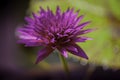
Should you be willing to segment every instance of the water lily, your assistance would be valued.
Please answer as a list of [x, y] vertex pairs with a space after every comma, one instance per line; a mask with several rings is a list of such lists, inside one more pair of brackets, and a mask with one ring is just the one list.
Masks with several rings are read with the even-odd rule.
[[19, 39], [19, 43], [25, 44], [25, 46], [33, 46], [31, 47], [39, 46], [43, 46], [43, 48], [39, 51], [37, 56], [36, 63], [40, 62], [42, 60], [48, 56], [51, 53], [56, 49], [61, 52], [59, 53], [66, 58], [68, 57], [68, 52], [77, 56], [79, 56], [83, 58], [88, 59], [88, 57], [81, 47], [76, 44], [78, 42], [85, 42], [86, 40], [90, 40], [92, 39], [84, 36], [82, 35], [90, 32], [94, 30], [92, 29], [88, 29], [84, 30], [83, 28], [89, 24], [91, 22], [89, 21], [82, 23], [81, 22], [84, 16], [83, 15], [79, 16], [78, 15], [79, 11], [76, 11], [76, 13], [72, 7], [72, 9], [68, 8], [65, 12], [62, 12], [58, 6], [55, 13], [53, 13], [51, 9], [47, 8], [47, 10], [40, 8], [40, 10], [38, 14], [34, 14], [33, 12], [33, 18], [27, 17], [25, 19], [27, 23], [22, 27], [17, 29], [18, 35], [17, 35]]

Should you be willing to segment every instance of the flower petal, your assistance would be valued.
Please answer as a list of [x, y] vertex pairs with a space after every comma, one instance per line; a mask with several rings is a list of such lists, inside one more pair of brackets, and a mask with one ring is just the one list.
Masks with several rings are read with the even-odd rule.
[[89, 21], [87, 22], [85, 22], [77, 26], [76, 29], [78, 31], [86, 26], [91, 22]]
[[29, 39], [27, 38], [32, 39], [30, 38], [34, 39], [33, 38], [35, 39], [37, 35], [38, 36], [39, 35], [35, 32], [34, 31], [32, 27], [33, 26], [29, 26], [29, 27], [25, 25], [25, 26], [21, 28], [17, 28], [16, 36], [17, 36], [21, 39]]
[[65, 58], [69, 57], [68, 56], [67, 51], [65, 49], [61, 48], [62, 49], [58, 49]]
[[85, 34], [96, 30], [97, 29], [85, 29], [87, 30], [82, 30], [75, 34], [80, 35]]
[[25, 17], [25, 20], [30, 24], [34, 22], [34, 20], [33, 19], [29, 17]]
[[73, 41], [78, 42], [85, 42], [87, 40], [94, 40], [91, 38], [85, 37], [81, 36], [83, 37], [77, 37], [73, 39]]
[[34, 63], [38, 64], [38, 62], [39, 62], [48, 56], [53, 50], [51, 47], [47, 47], [43, 48], [43, 49], [39, 51], [36, 62]]
[[26, 47], [31, 46], [29, 47], [36, 46], [42, 46], [46, 44], [43, 42], [43, 40], [38, 39], [40, 40], [30, 39], [21, 39], [17, 41], [19, 42], [17, 43], [25, 44]]
[[60, 7], [58, 5], [56, 11], [56, 16], [60, 16], [61, 12]]
[[[88, 59], [88, 57], [85, 53], [77, 44], [74, 44], [68, 47], [67, 48], [68, 51], [77, 56], [84, 57], [82, 58]], [[72, 49], [73, 48], [75, 49]]]
[[76, 19], [74, 22], [74, 26], [76, 27], [80, 21], [84, 18], [84, 15], [82, 15], [77, 18]]

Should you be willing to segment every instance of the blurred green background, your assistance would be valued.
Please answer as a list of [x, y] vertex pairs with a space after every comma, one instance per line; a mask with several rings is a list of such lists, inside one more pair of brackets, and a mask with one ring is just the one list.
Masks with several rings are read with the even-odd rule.
[[[119, 11], [120, 5], [120, 0], [73, 0], [75, 1], [71, 0], [31, 0], [29, 7], [29, 8], [27, 11], [26, 15], [29, 15], [28, 16], [32, 14], [32, 12], [38, 12], [41, 5], [45, 10], [47, 6], [48, 7], [54, 11], [56, 10], [56, 6], [60, 6], [61, 10], [64, 11], [69, 7], [73, 8], [76, 10], [80, 9], [80, 11], [79, 15], [83, 14], [84, 16], [85, 14], [84, 20], [83, 18], [82, 22], [91, 20], [93, 22], [85, 28], [98, 28], [95, 31], [85, 35], [93, 38], [93, 40], [87, 41], [84, 43], [79, 43], [79, 44], [83, 49], [85, 51], [89, 58], [89, 60], [86, 60], [69, 54], [68, 62], [74, 61], [74, 64], [79, 65], [79, 64], [84, 65], [89, 64], [97, 66], [103, 66], [103, 68], [108, 69], [106, 68], [120, 69], [120, 9]], [[45, 61], [40, 62], [38, 66], [42, 66], [43, 68], [47, 69], [51, 68], [51, 65], [61, 64], [60, 63], [57, 55], [55, 51], [52, 55], [51, 53], [50, 56], [44, 60]], [[36, 56], [36, 54], [33, 54], [37, 52], [35, 48], [35, 51], [33, 52], [29, 52], [32, 54], [28, 54], [30, 57], [32, 62], [34, 63]], [[39, 48], [37, 49], [38, 51], [39, 49]]]

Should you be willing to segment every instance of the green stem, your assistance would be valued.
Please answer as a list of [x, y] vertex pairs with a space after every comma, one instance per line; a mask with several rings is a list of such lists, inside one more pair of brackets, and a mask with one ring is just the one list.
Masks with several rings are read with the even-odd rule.
[[67, 62], [64, 57], [64, 55], [63, 57], [60, 53], [59, 56], [59, 57], [64, 68], [64, 69], [69, 76], [70, 74], [69, 69], [67, 63]]

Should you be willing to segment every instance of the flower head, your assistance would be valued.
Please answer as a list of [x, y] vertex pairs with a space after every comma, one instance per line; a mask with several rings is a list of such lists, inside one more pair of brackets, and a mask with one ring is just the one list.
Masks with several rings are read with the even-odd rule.
[[17, 30], [19, 39], [20, 44], [21, 43], [26, 45], [24, 46], [43, 46], [44, 48], [39, 51], [36, 62], [37, 63], [42, 60], [46, 57], [56, 49], [60, 51], [63, 56], [67, 58], [68, 57], [68, 53], [66, 52], [69, 52], [77, 56], [79, 56], [88, 59], [87, 55], [85, 53], [76, 43], [77, 42], [85, 42], [86, 40], [90, 40], [91, 38], [84, 37], [81, 35], [92, 31], [92, 29], [83, 30], [83, 28], [89, 24], [90, 22], [90, 21], [82, 23], [80, 23], [84, 16], [83, 15], [79, 16], [78, 15], [79, 11], [75, 12], [74, 13], [74, 9], [69, 9], [68, 7], [67, 11], [66, 11], [62, 13], [59, 7], [58, 6], [55, 13], [53, 13], [48, 7], [47, 10], [45, 10], [42, 8], [40, 8], [39, 15], [33, 14], [33, 18], [27, 17], [25, 18], [27, 23], [27, 24], [24, 25], [24, 27], [20, 28]]

